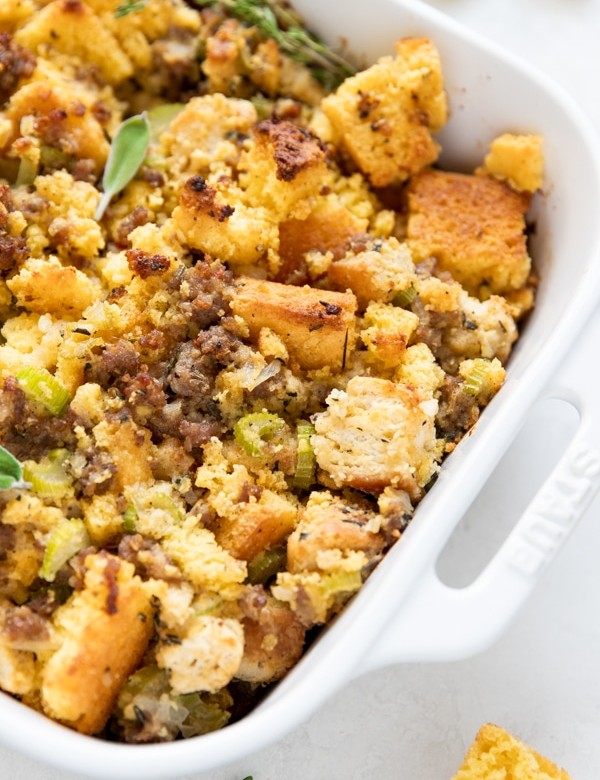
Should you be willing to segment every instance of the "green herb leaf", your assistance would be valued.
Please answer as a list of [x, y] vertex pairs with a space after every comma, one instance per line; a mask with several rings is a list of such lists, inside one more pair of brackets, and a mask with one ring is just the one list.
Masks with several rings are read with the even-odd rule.
[[144, 10], [146, 8], [148, 0], [125, 0], [117, 6], [114, 14], [115, 18], [122, 18], [132, 13]]
[[156, 106], [148, 111], [147, 116], [150, 126], [150, 141], [154, 143], [158, 142], [160, 135], [164, 132], [174, 119], [186, 106], [181, 103], [169, 103]]
[[302, 26], [301, 18], [285, 4], [274, 0], [192, 0], [193, 4], [200, 7], [213, 6], [222, 6], [228, 14], [247, 24], [257, 27], [266, 37], [274, 39], [282, 52], [294, 60], [306, 65], [312, 72], [314, 77], [330, 90], [336, 88], [342, 81], [356, 72], [356, 67], [342, 56], [328, 47]]
[[7, 450], [0, 445], [0, 489], [25, 488], [29, 487], [28, 483], [22, 481], [22, 468], [20, 462]]
[[118, 193], [133, 179], [145, 158], [150, 139], [150, 125], [145, 112], [141, 114], [133, 116], [121, 123], [112, 141], [111, 148], [104, 172], [103, 179], [104, 193], [95, 214], [95, 219], [100, 220], [111, 200]]

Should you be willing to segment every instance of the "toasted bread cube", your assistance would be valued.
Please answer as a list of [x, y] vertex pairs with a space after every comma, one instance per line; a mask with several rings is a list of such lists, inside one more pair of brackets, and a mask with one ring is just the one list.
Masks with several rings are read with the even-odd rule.
[[199, 691], [216, 692], [229, 683], [237, 671], [242, 659], [244, 644], [244, 633], [241, 623], [235, 619], [209, 615], [198, 615], [193, 619], [184, 636], [176, 643], [166, 643], [161, 645], [156, 654], [157, 662], [160, 667], [168, 670], [171, 687], [175, 694], [184, 694]]
[[235, 511], [219, 519], [218, 523], [214, 531], [217, 542], [234, 557], [250, 561], [263, 550], [275, 547], [287, 537], [295, 527], [297, 516], [297, 508], [284, 498], [269, 490], [264, 490], [258, 501], [251, 501], [239, 505]]
[[390, 302], [396, 294], [410, 287], [415, 279], [415, 271], [410, 251], [407, 245], [399, 243], [396, 238], [390, 238], [385, 241], [375, 240], [365, 250], [355, 254], [350, 254], [329, 266], [328, 277], [332, 285], [339, 289], [350, 289], [356, 296], [360, 308], [365, 309], [371, 301]]
[[361, 339], [371, 354], [388, 367], [396, 367], [402, 360], [402, 355], [413, 333], [419, 325], [419, 319], [417, 315], [409, 311], [388, 304], [373, 302], [366, 309], [363, 322], [364, 328], [361, 332]]
[[290, 355], [303, 369], [317, 369], [328, 365], [335, 371], [341, 371], [354, 343], [354, 337], [356, 300], [353, 294], [320, 290], [306, 286], [298, 287], [245, 277], [238, 280], [236, 293], [232, 302], [232, 310], [246, 321], [252, 338], [257, 339], [261, 329], [267, 327], [280, 336]]
[[54, 50], [76, 57], [83, 62], [96, 65], [105, 80], [110, 84], [116, 84], [134, 74], [133, 67], [129, 58], [122, 49], [117, 40], [100, 19], [83, 0], [54, 0], [38, 11], [15, 35], [15, 40], [33, 51], [45, 45]]
[[502, 182], [486, 177], [429, 170], [414, 176], [408, 187], [409, 214], [407, 232], [408, 241], [415, 263], [434, 256], [440, 269], [447, 271], [472, 294], [476, 295], [482, 286], [486, 286], [491, 292], [499, 294], [522, 287], [526, 283], [532, 263], [527, 252], [525, 215], [530, 202], [530, 195], [515, 192]]
[[541, 188], [543, 183], [544, 161], [542, 149], [543, 141], [542, 136], [530, 134], [514, 134], [506, 133], [493, 140], [490, 146], [489, 152], [484, 159], [483, 172], [503, 181], [507, 181], [510, 186], [517, 190], [532, 193]]
[[150, 599], [139, 577], [135, 576], [133, 565], [105, 552], [86, 556], [85, 586], [54, 614], [54, 624], [62, 640], [61, 646], [50, 658], [43, 669], [41, 688], [43, 710], [50, 716], [85, 734], [96, 734], [102, 730], [113, 708], [120, 689], [142, 658], [154, 629]]
[[385, 57], [366, 70], [344, 81], [335, 94], [327, 97], [322, 101], [322, 108], [330, 120], [339, 139], [358, 167], [376, 188], [400, 183], [422, 168], [434, 162], [439, 155], [439, 147], [430, 134], [442, 128], [448, 116], [439, 56], [432, 42], [424, 38], [406, 38], [396, 43], [396, 57]]
[[500, 727], [488, 723], [481, 727], [464, 760], [462, 765], [451, 780], [486, 780], [493, 777], [504, 778], [521, 778], [528, 780], [570, 780], [569, 774]]
[[436, 472], [439, 447], [436, 440], [434, 421], [438, 403], [431, 399], [427, 400], [413, 387], [374, 377], [353, 377], [348, 384], [346, 391], [333, 390], [327, 399], [328, 409], [315, 417], [316, 434], [311, 438], [318, 466], [327, 473], [338, 487], [347, 486], [378, 494], [388, 485], [403, 489], [413, 498], [419, 498], [422, 490]]

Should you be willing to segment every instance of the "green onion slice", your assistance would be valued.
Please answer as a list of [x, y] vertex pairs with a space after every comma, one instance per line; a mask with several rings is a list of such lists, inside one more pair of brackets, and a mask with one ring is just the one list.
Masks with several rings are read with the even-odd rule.
[[50, 533], [39, 574], [41, 578], [49, 582], [53, 581], [59, 569], [72, 557], [90, 544], [90, 539], [84, 522], [79, 519], [61, 521]]
[[70, 395], [63, 385], [48, 371], [40, 367], [29, 367], [17, 372], [16, 378], [25, 394], [29, 399], [39, 404], [54, 416], [60, 416], [70, 401]]
[[312, 424], [305, 422], [299, 422], [297, 426], [297, 453], [296, 468], [292, 486], [300, 490], [308, 490], [313, 484], [315, 479], [316, 461], [314, 451], [311, 442], [311, 436], [315, 434], [315, 429]]
[[274, 436], [282, 430], [285, 425], [284, 420], [275, 414], [263, 412], [249, 414], [239, 419], [234, 426], [234, 435], [236, 440], [244, 450], [248, 454], [255, 457], [260, 456], [266, 443], [270, 441]]

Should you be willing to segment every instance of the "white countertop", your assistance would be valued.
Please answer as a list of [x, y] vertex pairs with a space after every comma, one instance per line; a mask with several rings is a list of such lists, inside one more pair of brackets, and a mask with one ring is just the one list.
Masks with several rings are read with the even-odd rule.
[[[479, 725], [489, 720], [505, 727], [566, 768], [575, 780], [596, 780], [600, 775], [600, 499], [597, 498], [511, 628], [493, 648], [473, 659], [451, 664], [398, 666], [369, 674], [353, 682], [304, 724], [279, 743], [236, 764], [207, 775], [197, 775], [186, 780], [243, 780], [248, 774], [259, 780], [450, 780]], [[600, 4], [595, 0], [431, 0], [431, 4], [538, 66], [566, 88], [591, 117], [600, 132]], [[546, 403], [534, 411], [516, 453], [512, 450], [486, 488], [487, 492], [459, 528], [462, 550], [469, 538], [477, 538], [485, 505], [484, 523], [494, 523], [495, 537], [500, 535], [500, 518], [508, 514], [507, 494], [519, 500], [518, 477], [521, 466], [542, 469], [547, 455], [548, 430], [558, 448], [572, 420], [561, 408]], [[44, 767], [0, 747], [0, 779], [5, 780], [75, 780], [73, 775]], [[600, 313], [592, 321], [585, 337], [592, 355], [597, 355]], [[450, 568], [454, 554], [446, 557]]]

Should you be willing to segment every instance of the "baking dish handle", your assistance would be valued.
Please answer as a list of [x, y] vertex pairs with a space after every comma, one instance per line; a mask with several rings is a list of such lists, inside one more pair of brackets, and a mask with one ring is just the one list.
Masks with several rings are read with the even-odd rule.
[[590, 376], [589, 352], [581, 350], [581, 355], [569, 360], [558, 380], [542, 394], [542, 398], [559, 398], [572, 404], [580, 414], [579, 426], [568, 447], [511, 532], [482, 573], [469, 586], [462, 588], [449, 587], [440, 580], [436, 572], [437, 555], [429, 563], [417, 585], [361, 663], [360, 673], [399, 662], [449, 661], [463, 659], [486, 649], [501, 635], [533, 589], [543, 572], [564, 544], [590, 504], [600, 485], [600, 450], [597, 445], [600, 426], [600, 406], [597, 402], [597, 384]]

